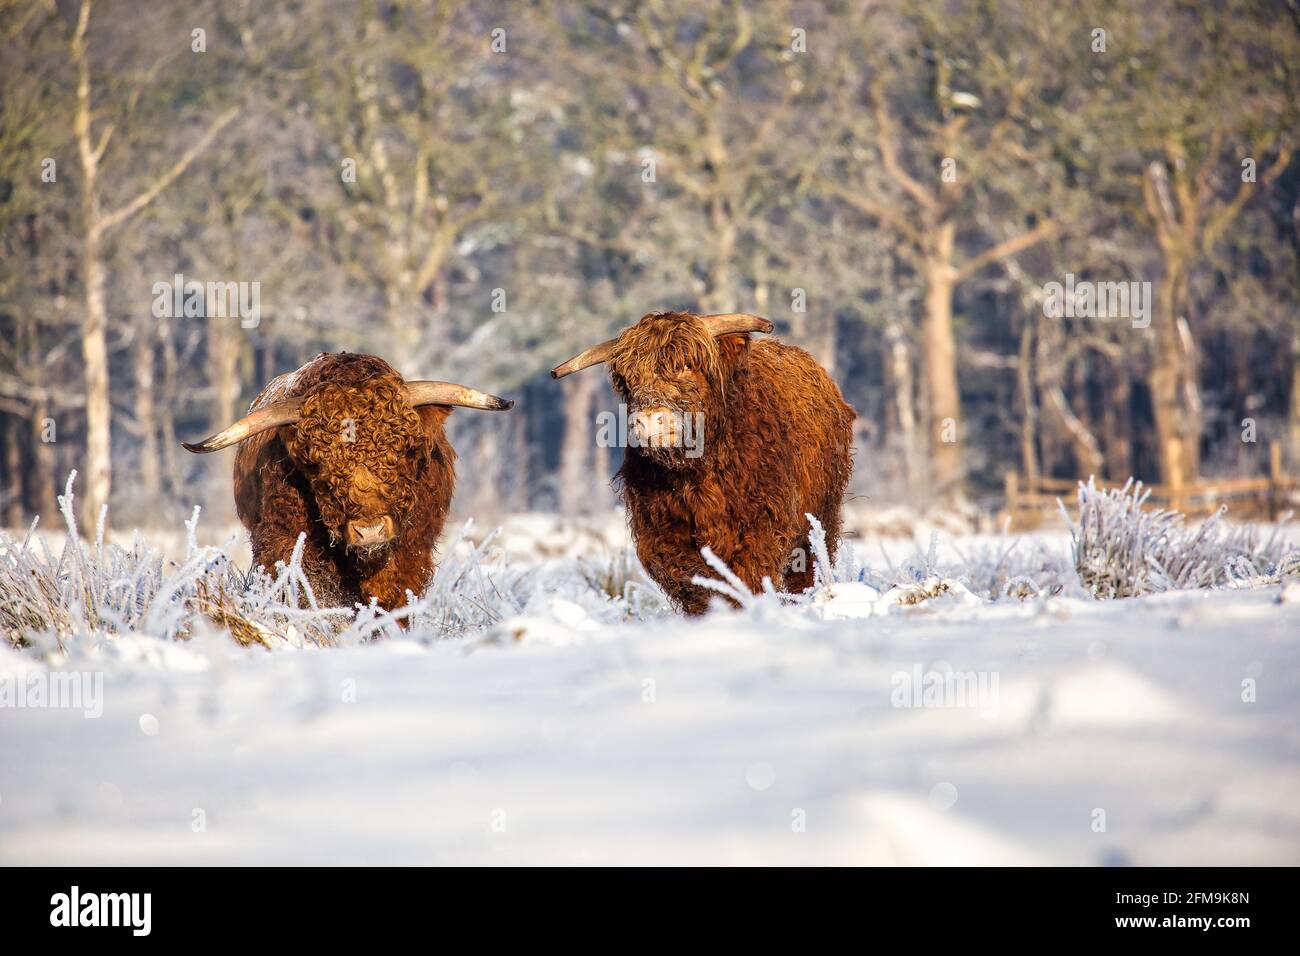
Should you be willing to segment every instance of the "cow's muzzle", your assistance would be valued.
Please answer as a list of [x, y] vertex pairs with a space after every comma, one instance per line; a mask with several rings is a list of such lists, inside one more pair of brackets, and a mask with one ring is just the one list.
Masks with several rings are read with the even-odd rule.
[[631, 424], [641, 447], [660, 448], [678, 447], [681, 443], [681, 414], [671, 409], [660, 407], [637, 411], [631, 417]]
[[378, 518], [348, 521], [345, 532], [346, 542], [349, 547], [368, 548], [378, 547], [387, 543], [395, 536], [395, 526], [392, 517], [386, 515]]

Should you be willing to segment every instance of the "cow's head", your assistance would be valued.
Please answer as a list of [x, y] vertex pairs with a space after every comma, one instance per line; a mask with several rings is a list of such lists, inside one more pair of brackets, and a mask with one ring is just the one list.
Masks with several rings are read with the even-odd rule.
[[685, 469], [702, 458], [707, 436], [725, 414], [731, 384], [746, 366], [751, 332], [771, 332], [773, 327], [768, 319], [741, 313], [703, 316], [686, 312], [650, 313], [614, 338], [587, 350], [552, 370], [552, 377], [559, 378], [595, 364], [607, 364], [613, 387], [627, 408], [631, 451], [646, 455], [668, 468]]
[[272, 428], [284, 428], [280, 434], [290, 458], [309, 483], [318, 512], [333, 541], [341, 541], [349, 548], [367, 552], [383, 548], [398, 538], [417, 499], [417, 484], [425, 480], [434, 450], [432, 436], [416, 410], [430, 405], [437, 429], [454, 406], [503, 411], [514, 406], [512, 402], [452, 383], [429, 381], [404, 382], [395, 372], [375, 375], [359, 383], [324, 382], [304, 395], [264, 405], [216, 435], [195, 444], [183, 444], [190, 452], [207, 453], [241, 442]]

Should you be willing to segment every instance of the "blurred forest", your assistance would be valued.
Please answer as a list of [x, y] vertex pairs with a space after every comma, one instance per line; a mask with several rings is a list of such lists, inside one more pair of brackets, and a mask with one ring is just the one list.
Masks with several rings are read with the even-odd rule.
[[[470, 515], [529, 509], [581, 513], [609, 507], [620, 450], [596, 447], [594, 416], [615, 403], [599, 373], [551, 382], [548, 368], [656, 308], [759, 312], [826, 365], [860, 415], [853, 492], [876, 502], [996, 501], [1004, 473], [1185, 482], [1199, 475], [1258, 475], [1278, 442], [1291, 472], [1300, 471], [1300, 14], [1297, 1], [1200, 3], [1165, 0], [807, 2], [556, 0], [535, 2], [0, 0], [0, 525], [51, 517], [69, 469], [91, 516], [111, 500], [114, 525], [176, 523], [196, 502], [229, 519], [231, 452], [197, 459], [178, 446], [235, 420], [266, 381], [325, 350], [374, 351], [417, 377], [446, 378], [517, 399], [513, 413], [452, 415], [462, 474], [457, 506]], [[1150, 320], [1049, 316], [1049, 282], [1150, 282]], [[259, 283], [260, 316], [156, 315], [154, 286], [180, 275], [199, 282]]]

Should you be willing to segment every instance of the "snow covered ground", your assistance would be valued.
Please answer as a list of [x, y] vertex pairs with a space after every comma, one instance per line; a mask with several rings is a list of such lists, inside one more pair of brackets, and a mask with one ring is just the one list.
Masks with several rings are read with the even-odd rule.
[[[184, 642], [101, 627], [17, 651], [0, 643], [0, 686], [22, 695], [45, 689], [44, 707], [0, 703], [0, 864], [464, 863], [697, 864], [1300, 864], [1300, 581], [1161, 593], [1095, 602], [1075, 586], [1049, 587], [1067, 565], [1065, 540], [1048, 536], [1017, 545], [1013, 563], [997, 539], [940, 540], [936, 553], [903, 560], [916, 545], [858, 543], [859, 562], [809, 601], [792, 605], [768, 595], [694, 621], [667, 614], [653, 591], [583, 558], [499, 556], [443, 566], [472, 604], [491, 611], [443, 638], [432, 610], [379, 641], [240, 647], [217, 628], [196, 628]], [[84, 675], [78, 706], [52, 706], [55, 674]], [[636, 599], [610, 598], [599, 585], [610, 579]], [[959, 555], [967, 574], [943, 565], [945, 554]]]

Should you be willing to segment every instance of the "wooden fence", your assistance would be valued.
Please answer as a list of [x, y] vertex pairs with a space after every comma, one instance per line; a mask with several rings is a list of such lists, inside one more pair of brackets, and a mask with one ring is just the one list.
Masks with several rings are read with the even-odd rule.
[[[1236, 519], [1276, 521], [1284, 512], [1294, 508], [1300, 509], [1300, 480], [1283, 472], [1280, 444], [1272, 443], [1269, 450], [1269, 475], [1239, 478], [1203, 479], [1179, 486], [1156, 484], [1142, 486], [1151, 492], [1146, 504], [1148, 508], [1174, 509], [1194, 517], [1205, 517], [1226, 503], [1229, 516]], [[1005, 503], [1002, 516], [1010, 518], [1013, 528], [1032, 528], [1059, 513], [1058, 498], [1072, 516], [1077, 512], [1077, 480], [1040, 477], [1029, 480], [1013, 471], [1005, 474]], [[1121, 483], [1097, 480], [1097, 488], [1104, 489], [1123, 487]]]

